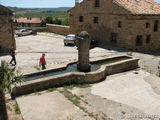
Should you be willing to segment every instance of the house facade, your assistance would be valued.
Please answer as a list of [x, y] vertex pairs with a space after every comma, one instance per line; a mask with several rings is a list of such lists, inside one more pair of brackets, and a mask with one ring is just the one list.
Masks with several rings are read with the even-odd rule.
[[14, 36], [13, 23], [13, 11], [6, 7], [2, 5], [0, 5], [0, 52], [7, 51], [11, 49], [16, 49], [16, 45]]
[[41, 23], [42, 19], [40, 18], [33, 18], [29, 17], [27, 18], [17, 18], [14, 20], [16, 28], [17, 27], [40, 27], [41, 25]]
[[133, 50], [155, 50], [160, 49], [160, 4], [157, 3], [153, 0], [82, 0], [84, 1], [80, 3], [76, 3], [75, 7], [69, 10], [70, 16], [70, 27], [72, 32], [76, 34], [77, 34], [81, 31], [85, 30], [88, 31], [92, 38], [104, 44], [110, 44], [122, 47]]

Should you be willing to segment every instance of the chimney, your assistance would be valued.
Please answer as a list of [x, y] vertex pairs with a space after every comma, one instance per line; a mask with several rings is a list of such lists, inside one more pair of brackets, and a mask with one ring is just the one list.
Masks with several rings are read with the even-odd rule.
[[75, 6], [79, 5], [79, 0], [75, 0]]

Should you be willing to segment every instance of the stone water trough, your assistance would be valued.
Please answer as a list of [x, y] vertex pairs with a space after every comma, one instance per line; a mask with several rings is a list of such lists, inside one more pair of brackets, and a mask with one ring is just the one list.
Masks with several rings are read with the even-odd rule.
[[12, 96], [17, 96], [30, 93], [41, 90], [47, 89], [49, 88], [62, 86], [68, 84], [78, 84], [89, 83], [93, 83], [101, 81], [105, 79], [107, 75], [109, 75], [113, 74], [130, 70], [137, 68], [138, 68], [138, 63], [139, 59], [127, 56], [113, 56], [111, 57], [107, 57], [100, 60], [92, 61], [91, 60], [91, 64], [99, 66], [95, 71], [87, 72], [83, 72], [75, 71], [71, 72], [66, 70], [66, 68], [70, 66], [75, 64], [75, 62], [68, 64], [63, 67], [56, 69], [47, 70], [25, 75], [24, 82], [20, 84], [22, 85], [17, 85], [16, 89], [13, 89]]
[[78, 47], [79, 55], [78, 62], [73, 62], [66, 65], [57, 69], [55, 69], [47, 70], [29, 74], [26, 74], [24, 78], [24, 82], [16, 86], [13, 90], [11, 95], [15, 97], [21, 95], [31, 93], [36, 91], [43, 90], [50, 88], [62, 86], [68, 84], [76, 84], [93, 83], [101, 81], [105, 79], [107, 75], [113, 74], [130, 70], [137, 68], [139, 59], [128, 56], [122, 55], [118, 55], [101, 59], [98, 59], [93, 61], [89, 61], [89, 49], [90, 41], [88, 33], [84, 32], [81, 32], [78, 39], [79, 40], [78, 44], [79, 43]]

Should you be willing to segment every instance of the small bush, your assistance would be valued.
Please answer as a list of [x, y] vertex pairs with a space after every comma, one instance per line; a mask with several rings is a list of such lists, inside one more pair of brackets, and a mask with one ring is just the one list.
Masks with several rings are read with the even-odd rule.
[[10, 111], [12, 111], [11, 107], [8, 105], [7, 104], [7, 109]]
[[127, 52], [128, 57], [129, 56], [133, 56], [133, 53], [131, 52]]
[[49, 87], [48, 92], [52, 92], [57, 90], [57, 88], [50, 88]]
[[14, 107], [15, 113], [17, 114], [21, 114], [18, 104], [15, 104]]
[[40, 71], [40, 67], [37, 65], [33, 67], [35, 68], [35, 69], [39, 71]]

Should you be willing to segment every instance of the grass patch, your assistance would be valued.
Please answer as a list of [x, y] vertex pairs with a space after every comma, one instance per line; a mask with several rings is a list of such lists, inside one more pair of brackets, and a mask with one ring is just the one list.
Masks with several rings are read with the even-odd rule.
[[133, 73], [135, 74], [140, 74], [137, 72], [137, 71]]
[[81, 98], [77, 96], [72, 94], [71, 92], [66, 89], [58, 91], [61, 93], [70, 101], [75, 105], [81, 109], [83, 111], [89, 115], [87, 116], [89, 116], [97, 120], [97, 119], [94, 115], [94, 114], [87, 111], [84, 107], [80, 105], [80, 102]]
[[129, 56], [133, 56], [133, 53], [131, 52], [127, 52], [128, 57]]
[[33, 67], [35, 68], [35, 69], [39, 71], [40, 71], [40, 67], [37, 65]]
[[100, 119], [105, 120], [107, 120], [103, 117]]
[[39, 92], [34, 92], [34, 94], [39, 96], [40, 95], [42, 94]]
[[67, 118], [67, 120], [74, 120], [71, 118]]
[[93, 113], [89, 113], [88, 111], [88, 115], [93, 118], [94, 118], [94, 117]]
[[65, 91], [60, 91], [60, 93], [61, 93], [70, 101], [77, 106], [81, 103], [79, 101], [80, 99], [78, 96], [74, 95], [70, 92], [67, 90], [63, 90]]
[[50, 88], [46, 91], [51, 92], [52, 92], [57, 90], [57, 88]]
[[83, 98], [84, 98], [84, 95], [79, 96]]
[[21, 114], [18, 104], [16, 103], [14, 106], [15, 113], [17, 114]]
[[89, 102], [85, 101], [84, 100], [85, 104], [89, 104], [87, 103]]
[[10, 111], [12, 111], [11, 107], [8, 105], [7, 104], [7, 109]]
[[63, 87], [69, 89], [73, 89], [74, 87], [81, 88], [86, 88], [90, 87], [90, 84], [70, 84], [72, 85], [65, 86]]
[[123, 111], [122, 112], [123, 115], [127, 113]]

